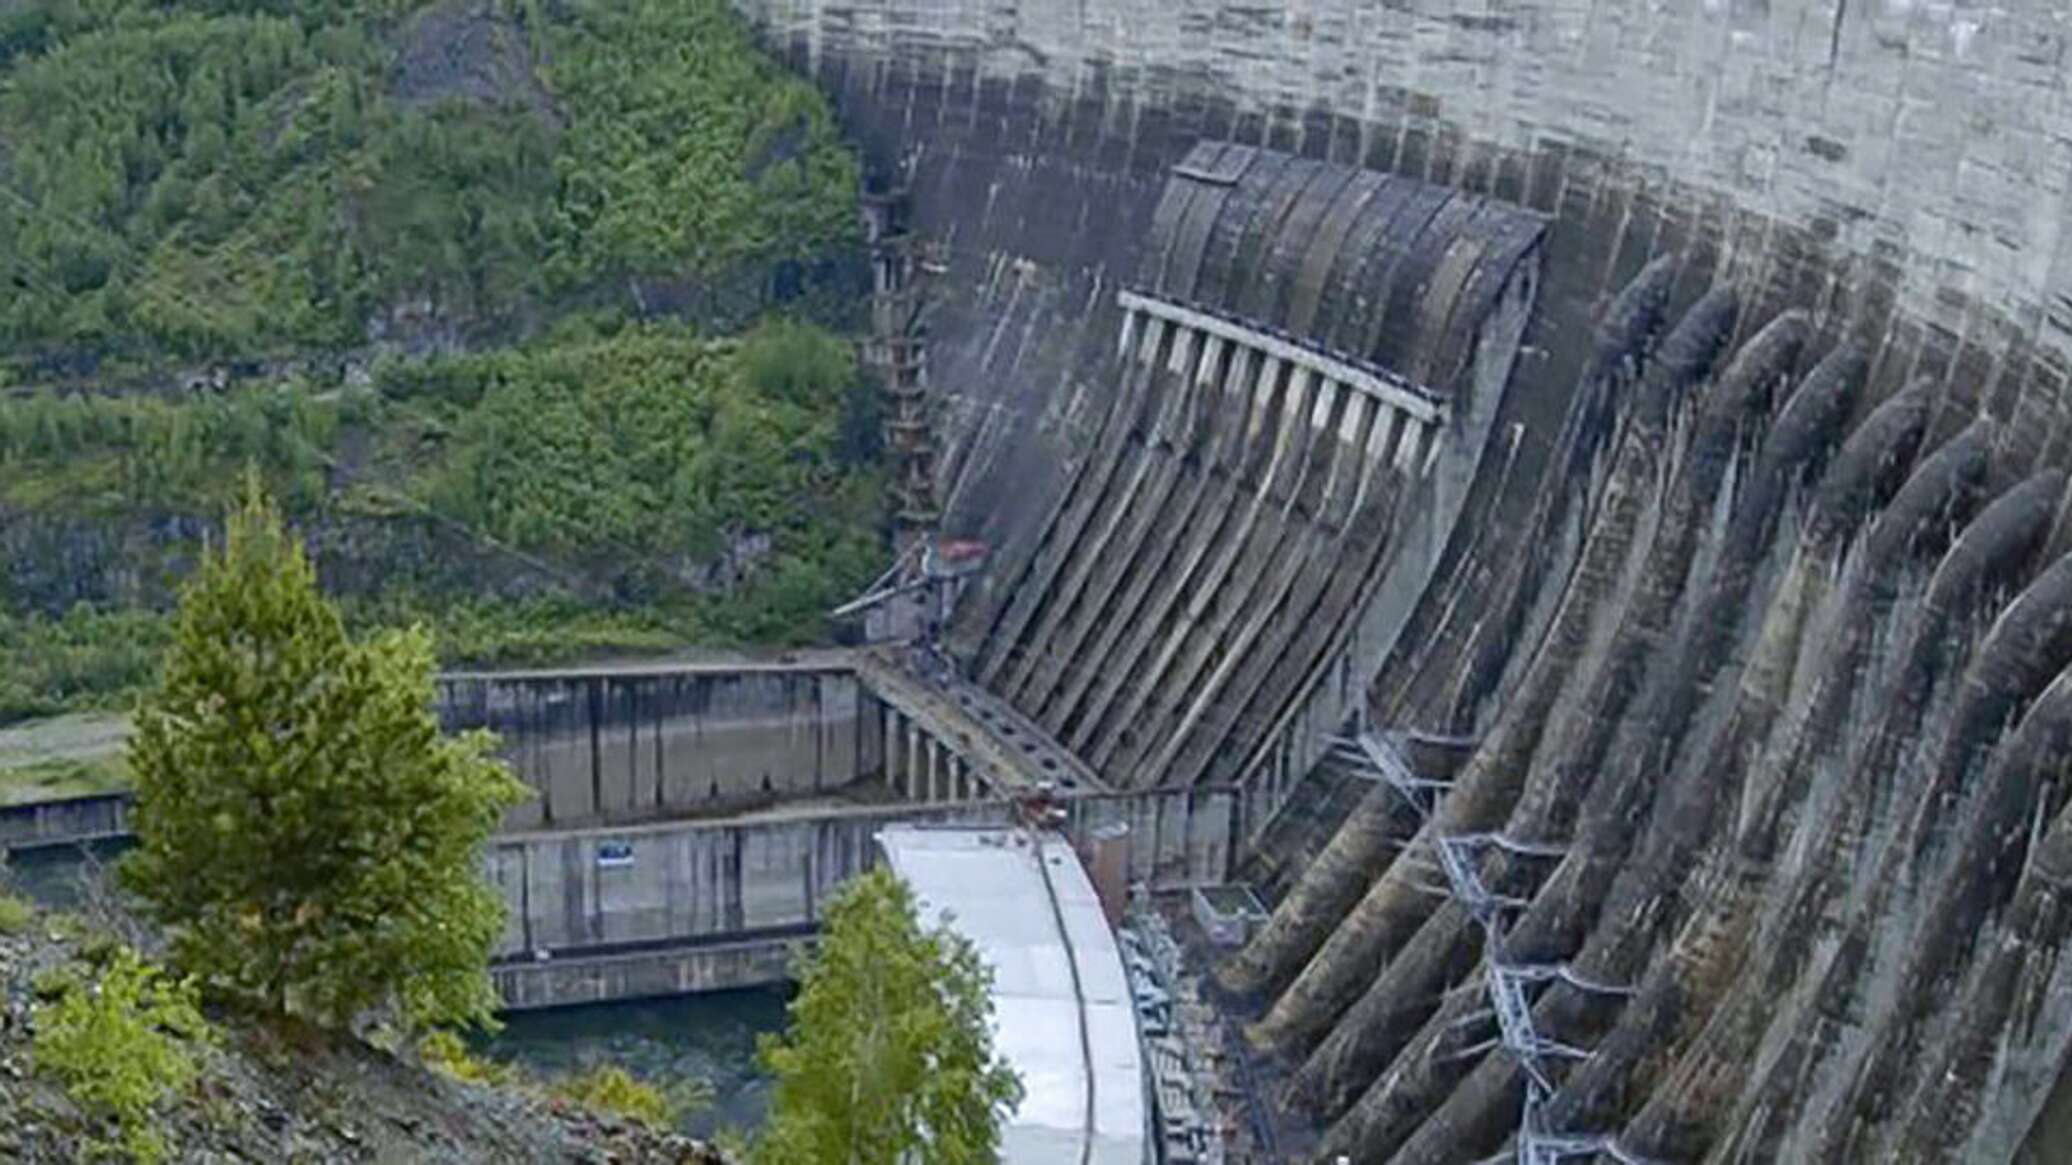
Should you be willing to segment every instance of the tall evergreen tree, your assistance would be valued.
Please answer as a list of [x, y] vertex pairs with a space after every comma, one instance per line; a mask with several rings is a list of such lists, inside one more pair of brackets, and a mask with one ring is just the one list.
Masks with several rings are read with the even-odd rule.
[[990, 1044], [990, 972], [968, 940], [942, 927], [924, 931], [917, 921], [911, 889], [889, 871], [877, 870], [852, 880], [829, 902], [818, 949], [800, 958], [800, 992], [790, 1007], [790, 1028], [782, 1038], [764, 1037], [759, 1056], [777, 1079], [768, 1124], [754, 1151], [755, 1165], [972, 1165], [997, 1159], [1000, 1124], [1022, 1098], [1021, 1082]]
[[432, 713], [434, 661], [429, 639], [417, 628], [355, 643], [318, 589], [309, 561], [253, 477], [219, 547], [211, 550], [184, 592], [159, 687], [140, 708], [129, 747], [139, 847], [126, 859], [125, 875], [170, 931], [177, 961], [213, 985], [338, 1025], [377, 1005], [393, 1004], [412, 1023], [486, 1022], [496, 1001], [486, 971], [487, 952], [503, 926], [502, 904], [479, 874], [480, 847], [525, 789], [492, 754], [488, 733], [445, 737]]

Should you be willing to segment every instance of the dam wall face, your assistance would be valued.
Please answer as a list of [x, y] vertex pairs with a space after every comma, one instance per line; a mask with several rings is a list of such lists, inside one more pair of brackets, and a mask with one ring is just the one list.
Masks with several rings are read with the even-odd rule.
[[[1486, 4], [1318, 2], [1287, 6], [1121, 0], [996, 4], [965, 0], [736, 0], [773, 46], [822, 83], [875, 166], [911, 187], [918, 231], [948, 243], [951, 273], [936, 325], [931, 378], [954, 418], [946, 435], [953, 519], [1004, 542], [1022, 530], [1101, 412], [1091, 392], [1102, 342], [1114, 336], [1113, 289], [1134, 271], [1165, 174], [1197, 141], [1237, 141], [1429, 180], [1545, 211], [1555, 217], [1537, 346], [1572, 372], [1591, 311], [1655, 255], [1679, 253], [1687, 292], [1723, 267], [1767, 312], [1789, 303], [1821, 310], [1823, 327], [1867, 339], [1890, 380], [1930, 374], [1974, 406], [1989, 395], [2004, 416], [2019, 397], [2050, 418], [2033, 440], [2055, 433], [2072, 264], [2062, 213], [2071, 166], [2061, 9], [2045, 0], [1974, 9], [1942, 4], [1799, 0]], [[1543, 379], [1565, 389], [1569, 376], [1551, 367]]]
[[586, 673], [513, 673], [441, 676], [437, 711], [449, 732], [483, 727], [499, 734], [503, 756], [538, 795], [509, 813], [505, 828], [521, 829], [692, 814], [725, 814], [782, 800], [828, 794], [883, 771], [882, 705], [846, 667], [728, 667]]
[[1125, 314], [1105, 382], [1115, 390], [1096, 439], [1034, 541], [1008, 545], [962, 601], [951, 640], [977, 677], [1123, 788], [1248, 781], [1267, 766], [1298, 771], [1318, 755], [1316, 723], [1336, 729], [1358, 701], [1366, 676], [1351, 661], [1381, 658], [1422, 590], [1490, 443], [1542, 274], [1543, 216], [1444, 186], [1248, 146], [1203, 143], [1172, 169], [1138, 267], [1115, 298]]
[[[2072, 496], [2067, 493], [2067, 22], [2060, 5], [1764, 0], [1484, 4], [923, 3], [738, 0], [777, 48], [826, 86], [881, 177], [908, 192], [917, 231], [945, 247], [929, 341], [952, 530], [994, 543], [988, 579], [967, 590], [950, 646], [980, 680], [1122, 788], [1263, 783], [1289, 811], [1253, 832], [1239, 868], [1274, 900], [1272, 920], [1216, 976], [1266, 1070], [1266, 1102], [1294, 1159], [1433, 1164], [1587, 1151], [1627, 1161], [1961, 1161], [2064, 1156], [2043, 1138], [2067, 1108], [2064, 968], [2072, 965], [2072, 787], [2058, 762], [2072, 728]], [[1486, 439], [1442, 441], [1441, 481], [1341, 493], [1362, 463], [1314, 376], [1244, 363], [1209, 318], [1228, 311], [1244, 348], [1305, 368], [1342, 357], [1413, 378], [1429, 337], [1454, 335], [1451, 284], [1509, 208], [1541, 224], [1514, 347], [1489, 300], [1470, 298], [1493, 391], [1464, 398]], [[1347, 351], [1344, 320], [1295, 310], [1309, 270], [1332, 308], [1381, 329]], [[1388, 741], [1438, 742], [1453, 756], [1440, 779], [1389, 757]], [[1193, 238], [1222, 284], [1166, 281]], [[1348, 707], [1366, 720], [1361, 747], [1316, 748]], [[1356, 183], [1377, 192], [1340, 215]]]

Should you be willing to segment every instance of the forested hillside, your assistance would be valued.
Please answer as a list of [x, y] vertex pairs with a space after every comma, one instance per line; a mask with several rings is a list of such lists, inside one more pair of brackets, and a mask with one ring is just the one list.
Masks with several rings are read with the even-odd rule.
[[123, 701], [148, 670], [162, 611], [246, 464], [257, 465], [311, 543], [324, 581], [362, 621], [429, 620], [450, 662], [538, 661], [600, 650], [802, 638], [820, 631], [819, 612], [870, 571], [877, 553], [876, 422], [842, 328], [857, 318], [856, 168], [817, 93], [760, 54], [720, 0], [269, 0], [17, 0], [0, 6], [0, 445], [0, 719]]
[[398, 0], [178, 0], [30, 0], [1, 14], [0, 274], [17, 290], [0, 307], [0, 327], [18, 376], [49, 377], [159, 360], [275, 356], [312, 347], [344, 348], [412, 328], [462, 336], [498, 335], [565, 301], [641, 280], [678, 284], [820, 255], [852, 230], [854, 169], [814, 92], [761, 57], [715, 0], [415, 5]]

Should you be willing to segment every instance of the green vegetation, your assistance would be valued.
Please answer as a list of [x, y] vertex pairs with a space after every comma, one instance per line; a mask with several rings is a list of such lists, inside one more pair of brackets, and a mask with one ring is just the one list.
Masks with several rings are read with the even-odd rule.
[[518, 1071], [510, 1064], [473, 1054], [462, 1037], [451, 1029], [439, 1028], [428, 1032], [417, 1042], [417, 1053], [425, 1066], [464, 1083], [498, 1086], [516, 1085], [520, 1079]]
[[88, 0], [8, 7], [0, 23], [0, 275], [13, 293], [0, 302], [0, 339], [49, 373], [114, 359], [136, 366], [351, 347], [424, 315], [440, 328], [491, 335], [630, 279], [702, 280], [812, 255], [852, 237], [855, 171], [817, 94], [758, 53], [720, 0], [512, 0], [492, 12], [399, 0], [276, 0], [260, 6], [207, 1]]
[[[882, 496], [872, 392], [844, 339], [771, 313], [850, 319], [841, 280], [811, 274], [854, 257], [856, 168], [817, 92], [761, 54], [723, 0], [498, 0], [486, 5], [420, 0], [55, 0], [0, 8], [0, 382], [0, 400], [0, 686], [0, 724], [67, 711], [126, 711], [151, 684], [173, 629], [166, 610], [250, 466], [304, 537], [353, 634], [421, 622], [445, 666], [531, 665], [695, 645], [791, 644], [819, 636], [824, 613], [880, 567]], [[99, 774], [42, 770], [5, 783], [29, 793], [83, 787]]]
[[[866, 395], [847, 345], [808, 325], [772, 321], [737, 341], [704, 341], [680, 329], [650, 326], [568, 335], [507, 351], [383, 367], [370, 388], [316, 396], [296, 388], [260, 389], [195, 399], [34, 395], [0, 403], [0, 510], [132, 525], [154, 515], [220, 513], [244, 465], [256, 466], [299, 528], [342, 531], [340, 552], [378, 561], [377, 589], [344, 601], [353, 628], [426, 624], [446, 664], [528, 664], [700, 643], [793, 643], [820, 631], [823, 612], [870, 575], [881, 556], [877, 527], [882, 491], [860, 413]], [[169, 631], [161, 614], [79, 605], [58, 618], [0, 613], [0, 722], [70, 710], [123, 708], [149, 684]], [[544, 578], [553, 589], [526, 597], [478, 596], [479, 572], [448, 569], [407, 538], [391, 552], [369, 532], [381, 529], [428, 530], [483, 557], [493, 572]], [[711, 569], [744, 546], [761, 552], [738, 561], [738, 579]]]
[[298, 509], [315, 506], [326, 496], [324, 472], [338, 437], [342, 411], [335, 400], [319, 400], [293, 386], [176, 401], [158, 397], [102, 397], [37, 393], [0, 405], [0, 464], [17, 469], [0, 491], [0, 503], [30, 511], [115, 516], [143, 507], [171, 510], [221, 506], [237, 478], [237, 467], [249, 463], [264, 466], [275, 489]]
[[800, 991], [790, 1007], [790, 1029], [781, 1039], [765, 1037], [759, 1056], [777, 1080], [767, 1126], [753, 1147], [755, 1165], [816, 1165], [837, 1160], [859, 1165], [954, 1165], [995, 1159], [1001, 1121], [1020, 1102], [1021, 1082], [990, 1046], [990, 973], [968, 941], [945, 928], [924, 931], [917, 921], [912, 893], [897, 877], [882, 868], [848, 882], [829, 903], [818, 948], [802, 956], [797, 969]]
[[117, 705], [149, 683], [168, 637], [164, 618], [146, 611], [100, 611], [78, 606], [59, 619], [0, 614], [0, 724], [24, 718], [73, 710], [104, 709]]
[[711, 1100], [709, 1087], [687, 1086], [666, 1090], [636, 1078], [622, 1068], [611, 1064], [595, 1064], [550, 1083], [548, 1090], [551, 1095], [594, 1111], [622, 1117], [656, 1129], [671, 1129], [684, 1117], [709, 1105]]
[[36, 1070], [57, 1080], [83, 1109], [99, 1118], [114, 1121], [118, 1131], [116, 1143], [95, 1148], [119, 1150], [147, 1164], [165, 1159], [166, 1146], [153, 1125], [153, 1111], [163, 1100], [189, 1087], [200, 1073], [196, 1046], [211, 1039], [211, 1030], [199, 1011], [196, 985], [190, 979], [174, 979], [127, 947], [116, 947], [105, 962], [85, 975], [66, 973], [38, 983], [54, 997], [33, 1007], [32, 1023], [35, 1030], [32, 1054]]
[[772, 323], [740, 344], [711, 345], [656, 330], [636, 329], [616, 337], [413, 367], [384, 379], [384, 394], [411, 403], [416, 438], [449, 446], [422, 476], [421, 500], [508, 546], [566, 561], [631, 560], [666, 575], [722, 553], [727, 529], [773, 530], [805, 524], [799, 507], [846, 469], [836, 442], [841, 397], [853, 374], [847, 347], [810, 328]]
[[24, 931], [34, 922], [35, 914], [33, 906], [22, 899], [0, 891], [0, 935], [13, 935]]
[[140, 708], [129, 745], [138, 847], [123, 860], [125, 880], [169, 930], [176, 961], [207, 985], [253, 998], [277, 1014], [293, 1011], [339, 1027], [377, 1006], [391, 1006], [411, 1025], [489, 1023], [495, 999], [486, 971], [487, 953], [502, 927], [502, 901], [481, 881], [478, 853], [502, 815], [526, 791], [493, 756], [487, 734], [442, 737], [432, 712], [433, 660], [427, 636], [413, 629], [356, 642], [319, 591], [308, 559], [253, 481], [246, 500], [185, 590], [160, 685]]
[[115, 792], [127, 787], [127, 769], [118, 753], [114, 756], [79, 759], [67, 758], [41, 761], [14, 767], [0, 767], [0, 805], [20, 804]]
[[127, 719], [98, 712], [46, 718], [24, 726], [0, 728], [0, 806], [111, 792], [127, 787], [127, 773], [122, 754]]

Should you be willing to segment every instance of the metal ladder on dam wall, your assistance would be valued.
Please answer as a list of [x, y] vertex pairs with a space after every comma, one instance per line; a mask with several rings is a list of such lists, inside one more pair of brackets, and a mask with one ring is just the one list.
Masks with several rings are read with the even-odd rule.
[[885, 438], [896, 465], [893, 476], [895, 553], [903, 557], [940, 525], [941, 509], [936, 487], [936, 451], [926, 383], [925, 276], [943, 267], [933, 248], [909, 229], [910, 197], [904, 185], [863, 193], [861, 203], [872, 272], [871, 333], [862, 353], [864, 362], [881, 376], [886, 402]]
[[[1594, 1054], [1538, 1030], [1528, 987], [1556, 980], [1596, 994], [1625, 995], [1629, 988], [1590, 982], [1563, 963], [1507, 964], [1501, 960], [1510, 914], [1528, 905], [1526, 900], [1492, 890], [1481, 877], [1480, 854], [1494, 848], [1520, 857], [1559, 858], [1567, 847], [1514, 840], [1497, 831], [1432, 836], [1432, 863], [1445, 882], [1419, 888], [1454, 899], [1484, 933], [1484, 973], [1481, 987], [1488, 1006], [1461, 1019], [1462, 1024], [1493, 1018], [1497, 1036], [1454, 1053], [1464, 1059], [1500, 1049], [1518, 1065], [1526, 1081], [1514, 1152], [1491, 1157], [1485, 1165], [1514, 1160], [1517, 1165], [1551, 1165], [1603, 1156], [1632, 1165], [1652, 1165], [1622, 1149], [1610, 1134], [1566, 1132], [1549, 1128], [1543, 1109], [1556, 1090], [1547, 1067], [1555, 1059], [1584, 1060]], [[1430, 822], [1439, 798], [1452, 783], [1419, 777], [1403, 754], [1399, 738], [1366, 726], [1364, 714], [1357, 714], [1344, 732], [1328, 741], [1333, 757], [1397, 791], [1424, 824]]]
[[927, 377], [926, 319], [928, 278], [947, 269], [940, 248], [909, 230], [910, 196], [903, 185], [867, 191], [860, 197], [872, 270], [871, 335], [860, 345], [860, 360], [880, 377], [885, 406], [884, 439], [892, 458], [893, 564], [863, 595], [830, 612], [837, 621], [861, 616], [865, 643], [917, 639], [932, 646], [951, 615], [966, 578], [982, 569], [991, 552], [983, 542], [941, 537], [942, 509], [937, 487], [938, 449]]

